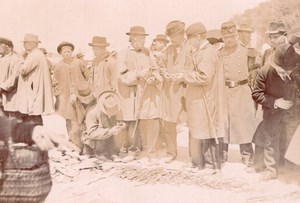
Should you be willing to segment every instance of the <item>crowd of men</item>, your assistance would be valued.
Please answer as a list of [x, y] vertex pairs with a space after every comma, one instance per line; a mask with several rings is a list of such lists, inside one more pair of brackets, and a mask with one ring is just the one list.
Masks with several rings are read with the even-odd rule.
[[[267, 180], [276, 178], [280, 167], [287, 165], [284, 156], [290, 141], [300, 123], [299, 79], [300, 49], [300, 28], [295, 27], [291, 33], [287, 33], [283, 22], [271, 22], [267, 32], [269, 48], [263, 54], [251, 47], [251, 35], [254, 30], [249, 24], [237, 25], [233, 22], [224, 22], [218, 30], [209, 30], [200, 22], [194, 23], [186, 27], [185, 22], [173, 21], [166, 25], [165, 34], [158, 34], [149, 48], [145, 47], [147, 34], [143, 26], [132, 26], [127, 34], [130, 46], [119, 53], [107, 51], [109, 44], [104, 36], [94, 36], [90, 45], [96, 57], [90, 62], [85, 61], [82, 54], [73, 55], [75, 47], [73, 43], [65, 41], [58, 45], [57, 52], [62, 56], [62, 60], [53, 66], [46, 57], [46, 50], [38, 48], [39, 40], [37, 35], [26, 34], [24, 38], [24, 47], [27, 53], [21, 56], [14, 52], [12, 40], [0, 38], [0, 51], [3, 56], [0, 60], [1, 116], [16, 119], [22, 122], [28, 121], [33, 126], [42, 124], [41, 116], [56, 112], [65, 118], [70, 140], [80, 148], [82, 154], [101, 157], [115, 161], [129, 162], [139, 157], [147, 157], [150, 164], [157, 164], [159, 160], [169, 164], [177, 157], [177, 135], [176, 126], [182, 122], [186, 122], [189, 132], [189, 152], [193, 166], [201, 171], [210, 165], [218, 172], [228, 157], [228, 144], [239, 144], [242, 163], [258, 172], [263, 171], [262, 179]], [[160, 148], [165, 148], [166, 154], [157, 153]]]

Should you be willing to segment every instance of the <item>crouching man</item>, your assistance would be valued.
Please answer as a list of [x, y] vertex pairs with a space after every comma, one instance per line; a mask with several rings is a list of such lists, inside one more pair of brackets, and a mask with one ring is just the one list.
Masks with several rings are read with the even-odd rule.
[[120, 132], [126, 128], [126, 124], [122, 122], [117, 122], [117, 115], [120, 111], [120, 103], [119, 96], [113, 91], [105, 91], [100, 94], [97, 103], [97, 105], [89, 111], [86, 117], [86, 123], [87, 129], [83, 136], [82, 140], [84, 144], [83, 152], [91, 156], [95, 155], [100, 156], [104, 158], [113, 160], [115, 162], [122, 160], [118, 157], [120, 147], [115, 138], [120, 134]]

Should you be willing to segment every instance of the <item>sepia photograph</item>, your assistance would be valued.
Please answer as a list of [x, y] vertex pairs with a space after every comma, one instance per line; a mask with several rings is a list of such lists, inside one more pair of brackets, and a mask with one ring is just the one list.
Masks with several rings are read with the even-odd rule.
[[0, 33], [0, 203], [197, 203], [219, 203], [300, 202], [300, 1], [295, 0], [141, 0], [11, 0], [1, 2], [0, 21], [2, 26]]

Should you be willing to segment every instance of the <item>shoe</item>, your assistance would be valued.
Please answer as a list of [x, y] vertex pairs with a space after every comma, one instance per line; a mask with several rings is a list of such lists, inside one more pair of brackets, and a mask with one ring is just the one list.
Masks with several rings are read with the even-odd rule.
[[123, 161], [122, 160], [118, 155], [112, 155], [111, 157], [113, 162], [115, 163], [119, 163]]
[[175, 161], [175, 157], [173, 156], [168, 156], [163, 158], [162, 157], [162, 161], [165, 163], [171, 163], [174, 159]]
[[136, 158], [136, 157], [128, 155], [129, 156], [124, 157], [122, 160], [123, 163], [126, 163], [134, 161]]
[[260, 178], [261, 181], [269, 181], [273, 179], [276, 179], [277, 178], [276, 174], [269, 172], [263, 172], [261, 177]]

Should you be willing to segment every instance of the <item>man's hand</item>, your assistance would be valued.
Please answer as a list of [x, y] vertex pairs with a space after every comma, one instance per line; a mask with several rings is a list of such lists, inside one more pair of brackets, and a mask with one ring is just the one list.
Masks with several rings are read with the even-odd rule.
[[75, 104], [75, 103], [77, 99], [76, 95], [74, 93], [70, 95], [70, 102], [71, 104]]
[[137, 78], [142, 78], [147, 76], [149, 72], [149, 70], [147, 69], [144, 69], [137, 71]]
[[148, 82], [146, 83], [150, 85], [153, 84], [155, 81], [155, 77], [154, 76], [149, 76], [151, 77], [148, 77], [146, 82]]
[[176, 83], [179, 83], [184, 81], [184, 79], [183, 75], [184, 77], [183, 73], [176, 73], [178, 74], [174, 74], [171, 78], [172, 81]]
[[284, 98], [278, 98], [280, 99], [276, 99], [274, 103], [275, 109], [276, 107], [287, 110], [293, 106], [293, 102], [288, 100], [282, 99]]
[[117, 125], [115, 126], [110, 129], [109, 129], [108, 133], [112, 135], [117, 135], [121, 132], [122, 128], [119, 126]]

